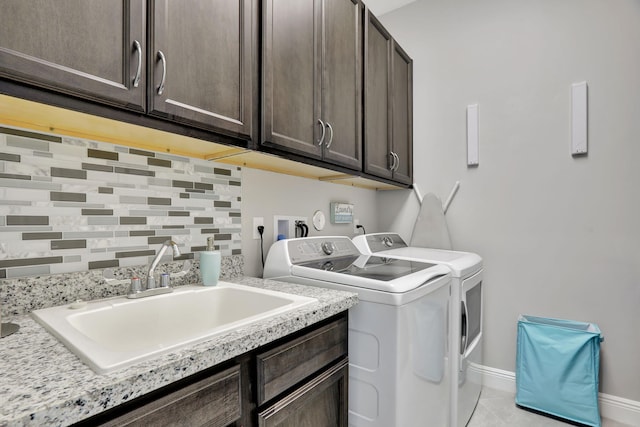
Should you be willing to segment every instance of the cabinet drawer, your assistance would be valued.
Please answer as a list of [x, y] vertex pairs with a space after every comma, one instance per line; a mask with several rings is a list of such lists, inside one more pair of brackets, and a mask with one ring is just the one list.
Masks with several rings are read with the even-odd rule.
[[335, 360], [347, 354], [347, 320], [342, 318], [298, 338], [266, 352], [257, 355], [258, 403], [260, 405], [276, 396]]
[[241, 409], [240, 365], [233, 367], [163, 397], [107, 422], [104, 426], [190, 426], [197, 425], [218, 426], [222, 427], [240, 419]]

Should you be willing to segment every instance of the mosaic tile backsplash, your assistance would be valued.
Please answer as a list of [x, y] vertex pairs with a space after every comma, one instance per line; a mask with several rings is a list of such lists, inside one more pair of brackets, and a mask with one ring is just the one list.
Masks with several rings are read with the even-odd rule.
[[177, 242], [182, 253], [181, 259], [193, 259], [196, 253], [205, 249], [207, 237], [213, 236], [222, 256], [241, 255], [241, 169], [237, 167], [163, 153], [136, 149], [107, 143], [56, 135], [36, 133], [19, 129], [0, 127], [0, 279], [74, 272], [148, 264], [165, 240], [171, 239]]

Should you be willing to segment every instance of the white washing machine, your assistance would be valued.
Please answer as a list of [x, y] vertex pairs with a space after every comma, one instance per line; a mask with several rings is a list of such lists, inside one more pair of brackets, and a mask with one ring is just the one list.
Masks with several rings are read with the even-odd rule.
[[483, 266], [481, 257], [473, 253], [416, 247], [409, 247], [399, 235], [394, 233], [375, 233], [353, 237], [353, 241], [361, 253], [390, 257], [397, 259], [420, 261], [439, 264], [451, 268], [452, 280], [452, 302], [450, 335], [449, 339], [452, 357], [451, 364], [451, 404], [450, 425], [454, 427], [466, 426], [476, 407], [482, 387], [482, 374], [480, 368], [482, 364], [482, 348], [483, 336], [482, 312], [483, 308], [482, 293]]
[[448, 338], [448, 315], [450, 296], [451, 278], [448, 267], [436, 264], [362, 255], [348, 237], [310, 237], [277, 241], [270, 249], [265, 264], [263, 277], [302, 284], [355, 292], [359, 297], [359, 303], [349, 310], [349, 422], [350, 427], [391, 427], [424, 426], [441, 427], [449, 424], [450, 376]]

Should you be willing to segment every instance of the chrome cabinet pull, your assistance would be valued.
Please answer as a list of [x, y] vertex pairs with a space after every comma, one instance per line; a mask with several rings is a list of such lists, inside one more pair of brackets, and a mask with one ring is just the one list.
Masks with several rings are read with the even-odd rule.
[[166, 60], [165, 56], [162, 51], [159, 50], [157, 55], [161, 62], [162, 62], [163, 68], [162, 76], [160, 84], [157, 90], [157, 95], [162, 95], [163, 92], [165, 87], [166, 72], [167, 68], [166, 64]]
[[389, 170], [393, 172], [395, 169], [397, 160], [396, 159], [395, 153], [392, 151], [390, 151], [389, 154], [391, 157], [391, 164], [389, 168]]
[[318, 143], [319, 146], [322, 146], [325, 136], [325, 123], [320, 119], [318, 119], [318, 122], [321, 126], [322, 132], [319, 140]]
[[468, 321], [466, 306], [465, 302], [461, 300], [461, 327], [460, 344], [460, 348], [459, 352], [462, 356], [465, 354], [467, 345]]
[[334, 134], [333, 128], [329, 122], [327, 122], [326, 125], [329, 129], [331, 133], [330, 132], [330, 137], [329, 141], [326, 145], [327, 150], [331, 145], [333, 140]]
[[142, 50], [140, 42], [136, 40], [133, 41], [134, 48], [138, 55], [138, 61], [136, 73], [133, 80], [133, 87], [138, 87], [139, 85], [140, 80], [141, 76], [142, 58]]
[[399, 167], [400, 163], [400, 160], [398, 154], [394, 152], [392, 152], [392, 153], [396, 160], [395, 165], [394, 171], [397, 171]]

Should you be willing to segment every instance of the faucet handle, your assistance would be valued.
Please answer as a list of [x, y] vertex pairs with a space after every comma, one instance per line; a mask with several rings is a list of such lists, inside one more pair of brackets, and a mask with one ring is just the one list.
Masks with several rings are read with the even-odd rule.
[[169, 287], [170, 277], [171, 276], [167, 273], [163, 273], [160, 277], [160, 287], [163, 288]]
[[156, 283], [155, 278], [153, 274], [151, 274], [147, 276], [147, 284], [146, 289], [155, 289], [156, 287]]
[[130, 290], [130, 294], [134, 294], [142, 291], [142, 288], [140, 278], [136, 277], [132, 277], [134, 278], [131, 278]]

